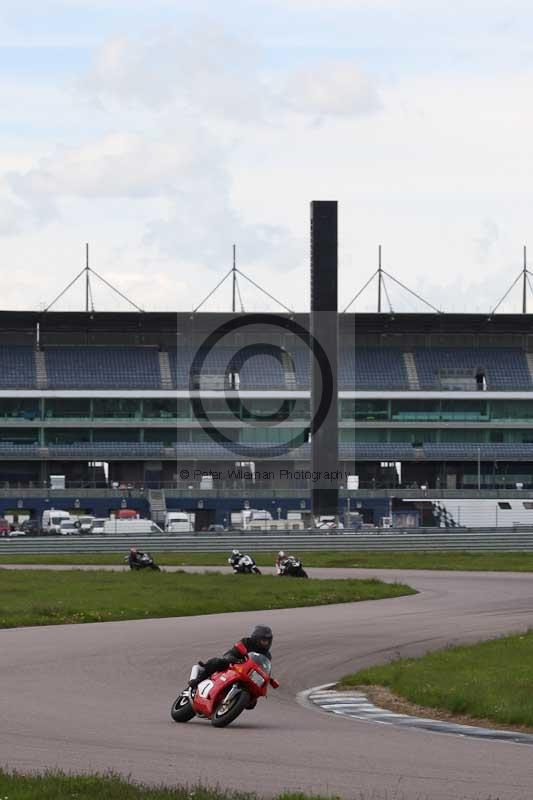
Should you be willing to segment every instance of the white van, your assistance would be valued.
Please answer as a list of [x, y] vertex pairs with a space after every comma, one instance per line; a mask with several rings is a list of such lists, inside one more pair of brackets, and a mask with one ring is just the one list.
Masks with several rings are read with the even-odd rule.
[[272, 515], [268, 510], [262, 509], [244, 509], [242, 512], [242, 529], [249, 530], [253, 528], [258, 530], [267, 529], [271, 526], [269, 524], [272, 520]]
[[108, 518], [93, 518], [89, 532], [90, 534], [95, 535], [104, 535], [104, 525]]
[[104, 535], [134, 536], [151, 534], [162, 535], [163, 531], [158, 525], [150, 520], [144, 519], [114, 519], [104, 520], [103, 531]]
[[69, 518], [68, 520], [62, 520], [60, 526], [60, 535], [80, 535], [80, 529], [76, 522], [75, 522], [73, 518]]
[[165, 514], [165, 532], [172, 533], [185, 533], [194, 532], [194, 514], [190, 514], [182, 511], [170, 511]]
[[80, 534], [88, 534], [91, 532], [91, 528], [94, 518], [93, 516], [87, 515], [82, 515], [74, 518], [78, 524], [80, 529]]
[[42, 529], [44, 534], [60, 534], [61, 521], [70, 521], [71, 515], [67, 512], [63, 510], [47, 509], [43, 512], [42, 519]]

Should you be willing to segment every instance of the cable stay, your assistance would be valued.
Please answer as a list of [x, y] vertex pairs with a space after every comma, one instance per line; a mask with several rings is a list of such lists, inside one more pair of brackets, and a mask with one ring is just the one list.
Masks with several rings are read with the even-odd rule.
[[194, 308], [192, 313], [197, 313], [205, 304], [219, 289], [231, 275], [232, 279], [232, 311], [236, 313], [236, 299], [238, 295], [241, 310], [244, 314], [244, 306], [238, 280], [238, 276], [247, 281], [271, 300], [291, 314], [295, 312], [266, 290], [238, 268], [236, 264], [236, 246], [233, 244], [233, 263], [231, 268], [208, 294], [204, 298], [199, 305]]
[[377, 298], [377, 312], [382, 314], [382, 288], [383, 290], [391, 313], [393, 313], [392, 305], [385, 281], [385, 276], [435, 312], [440, 314], [444, 313], [416, 292], [401, 282], [397, 278], [382, 267], [381, 254], [381, 245], [378, 246], [378, 267], [369, 278], [344, 309], [342, 313], [347, 313], [351, 307], [369, 286], [373, 280], [377, 278], [377, 287], [378, 291]]
[[139, 312], [144, 313], [144, 310], [136, 304], [121, 291], [93, 269], [89, 266], [89, 245], [86, 243], [86, 265], [67, 285], [53, 300], [49, 305], [44, 308], [43, 313], [50, 311], [56, 304], [82, 276], [85, 276], [85, 312], [94, 311], [94, 300], [91, 282], [91, 276], [95, 277]]
[[522, 314], [527, 314], [527, 285], [533, 294], [533, 288], [530, 280], [530, 276], [533, 277], [533, 273], [527, 268], [527, 249], [525, 245], [523, 247], [523, 267], [510, 286], [494, 307], [489, 313], [489, 316], [493, 316], [499, 307], [500, 307], [519, 281], [522, 279]]

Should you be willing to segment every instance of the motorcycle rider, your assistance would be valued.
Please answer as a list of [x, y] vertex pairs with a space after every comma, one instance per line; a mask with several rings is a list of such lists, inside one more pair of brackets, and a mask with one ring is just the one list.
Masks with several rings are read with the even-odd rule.
[[280, 550], [277, 555], [275, 562], [275, 566], [277, 574], [282, 574], [283, 569], [283, 565], [286, 559], [286, 555], [284, 551]]
[[257, 574], [261, 574], [259, 569], [257, 567], [254, 559], [249, 554], [243, 554], [238, 550], [234, 549], [231, 555], [228, 559], [228, 563], [233, 567], [235, 573], [248, 573], [252, 572]]
[[130, 549], [128, 557], [127, 556], [128, 563], [131, 569], [135, 569], [141, 566], [142, 560], [145, 555], [145, 553], [141, 551], [138, 551], [136, 547], [132, 546]]
[[238, 565], [240, 560], [243, 556], [243, 554], [237, 549], [233, 549], [229, 558], [228, 559], [228, 563], [234, 568]]
[[309, 577], [303, 568], [302, 561], [293, 555], [289, 555], [282, 564], [279, 575], [282, 576]]
[[231, 663], [237, 662], [243, 659], [243, 655], [237, 647], [238, 644], [245, 647], [247, 652], [257, 652], [262, 654], [271, 660], [272, 656], [270, 650], [273, 639], [273, 634], [272, 630], [269, 626], [261, 625], [256, 625], [253, 629], [249, 637], [243, 637], [237, 644], [232, 647], [219, 658], [215, 657], [210, 659], [204, 663], [200, 662], [192, 671], [197, 673], [190, 679], [188, 684], [191, 689], [196, 689], [199, 683], [209, 677], [216, 672], [226, 670]]
[[134, 546], [130, 548], [129, 555], [124, 558], [132, 570], [139, 570], [143, 568], [149, 568], [156, 571], [160, 571], [160, 569], [149, 553], [138, 550]]

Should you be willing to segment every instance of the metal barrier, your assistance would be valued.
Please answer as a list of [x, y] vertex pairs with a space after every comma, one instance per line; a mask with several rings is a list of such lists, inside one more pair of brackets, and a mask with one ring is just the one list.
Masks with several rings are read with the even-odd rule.
[[338, 550], [355, 551], [460, 551], [477, 552], [514, 551], [533, 552], [533, 529], [516, 528], [444, 530], [446, 529], [419, 529], [367, 532], [347, 531], [326, 533], [278, 532], [239, 533], [219, 535], [209, 534], [162, 536], [150, 535], [127, 537], [117, 536], [95, 537], [48, 537], [0, 539], [0, 558], [14, 554], [25, 554], [126, 553], [131, 545], [154, 552], [229, 552], [235, 547], [247, 552], [274, 551], [281, 550], [298, 552]]

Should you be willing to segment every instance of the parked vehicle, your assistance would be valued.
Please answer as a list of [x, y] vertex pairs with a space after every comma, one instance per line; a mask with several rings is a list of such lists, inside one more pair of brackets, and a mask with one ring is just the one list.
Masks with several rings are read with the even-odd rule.
[[59, 531], [61, 535], [80, 535], [80, 529], [78, 525], [73, 520], [69, 519], [69, 520], [61, 520]]
[[336, 517], [332, 515], [333, 516], [321, 516], [317, 521], [315, 527], [322, 530], [333, 530], [344, 529], [343, 523], [339, 521]]
[[137, 510], [125, 508], [121, 508], [116, 511], [114, 515], [117, 519], [139, 519], [139, 514]]
[[208, 532], [220, 534], [224, 532], [224, 526], [220, 524], [210, 524], [208, 528]]
[[26, 532], [24, 530], [18, 529], [13, 529], [12, 531], [11, 529], [7, 535], [9, 538], [13, 538], [22, 537], [26, 536]]
[[402, 504], [408, 510], [412, 510], [408, 507], [415, 504], [420, 516], [425, 517], [427, 525], [433, 525], [443, 528], [459, 528], [463, 527], [472, 528], [492, 528], [528, 526], [533, 526], [533, 508], [530, 500], [526, 497], [522, 499], [517, 497], [511, 498], [462, 498], [458, 499], [442, 498], [429, 500], [421, 494], [418, 498], [409, 501], [403, 500]]
[[82, 534], [87, 534], [91, 532], [92, 523], [94, 519], [94, 517], [90, 515], [84, 515], [76, 518], [75, 520]]
[[107, 518], [93, 518], [89, 532], [92, 535], [103, 535], [105, 531], [104, 528], [104, 524], [107, 520]]
[[269, 528], [269, 523], [273, 520], [272, 515], [268, 510], [262, 509], [246, 509], [242, 511], [242, 526], [243, 530], [251, 530], [255, 529], [260, 530]]
[[47, 509], [43, 512], [42, 519], [42, 530], [44, 534], [60, 534], [60, 530], [61, 522], [66, 521], [70, 521], [70, 514], [63, 510]]
[[[246, 660], [237, 666], [232, 664], [223, 672], [214, 673], [211, 677], [201, 682], [195, 690], [188, 688], [181, 692], [172, 705], [171, 710], [172, 719], [176, 722], [184, 723], [196, 716], [210, 720], [214, 727], [221, 728], [230, 724], [245, 710], [255, 708], [258, 698], [266, 696], [268, 687], [278, 688], [279, 684], [271, 675], [271, 661], [264, 655], [253, 652], [243, 653], [243, 658], [246, 654]], [[196, 676], [191, 673], [191, 678]]]
[[8, 536], [10, 531], [10, 527], [9, 523], [5, 518], [1, 517], [0, 518], [0, 536], [5, 537], [3, 536]]
[[40, 528], [38, 520], [29, 518], [25, 520], [21, 523], [20, 530], [25, 532], [24, 533], [29, 536], [36, 536], [40, 534]]
[[190, 514], [182, 511], [170, 511], [165, 514], [165, 531], [169, 533], [178, 533], [182, 532], [187, 533], [194, 532], [194, 514]]
[[159, 526], [150, 520], [142, 519], [110, 519], [104, 521], [104, 535], [110, 535], [131, 536], [155, 534], [163, 535], [163, 532]]

